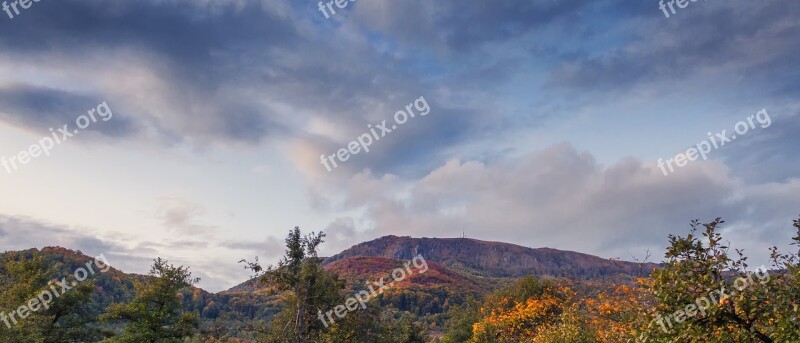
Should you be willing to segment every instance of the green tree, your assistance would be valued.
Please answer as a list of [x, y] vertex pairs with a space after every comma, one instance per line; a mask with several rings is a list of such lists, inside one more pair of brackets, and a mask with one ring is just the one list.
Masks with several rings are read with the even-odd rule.
[[[798, 255], [781, 255], [773, 248], [773, 260], [775, 264], [773, 271], [762, 269], [755, 271], [747, 265], [747, 259], [741, 250], [735, 250], [735, 256], [729, 255], [729, 247], [724, 245], [718, 228], [725, 222], [718, 218], [705, 225], [693, 220], [691, 232], [685, 237], [669, 236], [670, 244], [666, 254], [667, 264], [653, 273], [649, 288], [656, 301], [656, 317], [644, 326], [640, 340], [663, 342], [671, 341], [694, 342], [775, 342], [798, 341], [800, 332], [798, 325]], [[798, 231], [794, 244], [800, 243], [800, 223], [794, 222]]]
[[391, 317], [384, 317], [382, 324], [384, 328], [385, 336], [381, 342], [394, 343], [424, 343], [430, 341], [427, 332], [427, 327], [418, 322], [416, 316], [406, 311], [397, 314], [391, 315]]
[[127, 323], [121, 335], [112, 339], [111, 342], [137, 343], [146, 342], [158, 343], [181, 342], [185, 337], [190, 337], [199, 326], [199, 316], [197, 312], [184, 312], [180, 292], [198, 282], [200, 279], [193, 279], [188, 267], [176, 267], [158, 257], [152, 266], [149, 277], [135, 283], [136, 295], [130, 302], [122, 304], [112, 304], [102, 318], [109, 323], [120, 322]]
[[322, 259], [318, 257], [317, 249], [326, 235], [322, 232], [303, 236], [298, 226], [287, 235], [285, 255], [276, 266], [261, 267], [257, 258], [255, 262], [240, 261], [246, 264], [246, 268], [255, 272], [254, 280], [284, 293], [286, 308], [274, 317], [269, 328], [263, 333], [267, 341], [303, 343], [312, 341], [319, 337], [326, 329], [325, 323], [318, 319], [318, 315], [343, 302], [342, 290], [344, 285], [338, 278], [326, 272], [322, 267]]
[[324, 332], [320, 336], [319, 342], [330, 343], [346, 342], [351, 343], [362, 343], [383, 342], [390, 343], [393, 341], [387, 339], [388, 333], [386, 328], [380, 320], [375, 320], [382, 317], [381, 309], [377, 306], [369, 306], [365, 309], [361, 309], [348, 313], [346, 317], [339, 319]]
[[44, 324], [44, 319], [35, 314], [25, 319], [16, 318], [17, 324], [12, 320], [10, 314], [26, 303], [38, 293], [47, 282], [52, 271], [46, 268], [42, 256], [36, 253], [31, 256], [27, 256], [22, 252], [5, 252], [3, 256], [3, 262], [0, 268], [2, 272], [0, 278], [0, 311], [9, 317], [3, 317], [4, 322], [0, 322], [0, 341], [6, 342], [27, 341], [41, 342], [44, 338], [41, 328]]
[[[0, 322], [0, 342], [30, 342], [53, 343], [98, 341], [109, 334], [99, 328], [92, 298], [96, 288], [93, 280], [88, 280], [72, 285], [69, 278], [64, 279], [72, 288], [61, 293], [61, 286], [54, 287], [60, 292], [58, 296], [51, 294], [41, 298], [42, 292], [50, 292], [50, 282], [60, 281], [57, 266], [49, 265], [43, 255], [35, 250], [23, 252], [8, 252], [3, 254], [0, 266], [0, 312], [9, 316], [4, 320], [9, 322], [11, 329], [4, 322]], [[27, 305], [26, 318], [20, 318], [18, 313], [14, 321], [10, 320], [10, 313], [17, 310], [23, 305]], [[47, 299], [47, 306], [43, 306], [40, 299]]]
[[480, 303], [470, 297], [465, 303], [451, 307], [447, 314], [449, 318], [445, 326], [445, 334], [441, 341], [443, 343], [459, 343], [469, 341], [472, 337], [473, 324], [477, 322], [481, 319], [480, 312]]

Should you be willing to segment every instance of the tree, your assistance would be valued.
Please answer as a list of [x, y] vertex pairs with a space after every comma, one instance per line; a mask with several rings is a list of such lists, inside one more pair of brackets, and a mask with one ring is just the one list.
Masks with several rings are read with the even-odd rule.
[[111, 342], [131, 343], [150, 342], [180, 342], [186, 337], [190, 337], [199, 325], [199, 316], [197, 312], [184, 312], [179, 292], [199, 282], [199, 278], [193, 279], [188, 267], [176, 267], [158, 257], [154, 262], [148, 277], [135, 283], [136, 295], [130, 302], [122, 304], [114, 304], [109, 307], [103, 319], [110, 323], [121, 321], [127, 323], [121, 335], [111, 340]]
[[486, 299], [480, 309], [481, 319], [473, 325], [472, 339], [468, 342], [477, 343], [514, 342], [538, 342], [542, 339], [552, 334], [562, 321], [562, 316], [572, 303], [574, 292], [566, 287], [557, 285], [553, 282], [542, 280], [529, 276], [518, 281], [511, 287], [497, 292]]
[[[772, 272], [764, 268], [754, 270], [748, 266], [747, 259], [741, 250], [735, 250], [736, 255], [731, 258], [728, 246], [724, 245], [718, 229], [725, 222], [719, 218], [702, 225], [696, 220], [692, 222], [690, 233], [685, 237], [669, 236], [670, 244], [666, 254], [667, 262], [664, 267], [656, 270], [648, 287], [655, 299], [656, 317], [641, 328], [640, 341], [729, 342], [771, 342], [798, 341], [800, 333], [798, 322], [798, 300], [800, 296], [798, 279], [798, 255], [781, 255], [773, 248], [774, 268]], [[798, 232], [793, 245], [800, 243], [800, 222], [794, 221]]]
[[[97, 317], [93, 308], [93, 297], [95, 289], [94, 280], [86, 280], [76, 284], [69, 282], [70, 278], [65, 278], [67, 285], [73, 285], [70, 289], [56, 296], [51, 292], [50, 283], [61, 280], [58, 266], [48, 266], [44, 256], [36, 249], [24, 252], [8, 252], [3, 254], [0, 268], [0, 312], [7, 315], [26, 305], [26, 318], [20, 318], [18, 313], [15, 320], [5, 319], [11, 327], [7, 326], [5, 322], [0, 322], [0, 342], [15, 342], [19, 341], [49, 343], [61, 343], [97, 341], [110, 335], [97, 325]], [[46, 299], [47, 306], [43, 306], [42, 300]], [[42, 293], [47, 292], [47, 297]]]
[[104, 338], [111, 336], [112, 334], [99, 326], [99, 320], [93, 307], [93, 298], [96, 288], [94, 280], [85, 280], [66, 293], [61, 295], [49, 308], [43, 312], [44, 319], [43, 332], [43, 343], [61, 343], [76, 342], [99, 341]]
[[285, 292], [285, 309], [272, 320], [270, 328], [265, 334], [265, 339], [272, 341], [302, 343], [311, 341], [320, 336], [326, 329], [326, 324], [318, 319], [318, 314], [323, 313], [344, 301], [341, 291], [345, 285], [338, 278], [325, 272], [321, 265], [322, 261], [318, 256], [317, 250], [326, 235], [322, 232], [317, 234], [313, 233], [306, 236], [302, 236], [299, 226], [295, 227], [288, 235], [286, 239], [286, 249], [284, 257], [280, 260], [277, 267], [271, 265], [264, 269], [257, 260], [254, 262], [240, 261], [246, 264], [246, 268], [251, 270], [255, 273], [254, 280], [272, 287], [281, 292]]
[[445, 334], [442, 338], [442, 343], [458, 343], [465, 342], [472, 338], [472, 326], [481, 319], [480, 314], [480, 303], [470, 297], [463, 304], [454, 306], [447, 312], [448, 318], [445, 327]]
[[[19, 306], [26, 304], [30, 298], [36, 298], [36, 294], [46, 285], [50, 275], [53, 271], [45, 268], [44, 261], [41, 255], [34, 252], [32, 256], [27, 256], [22, 252], [5, 252], [3, 256], [3, 262], [0, 268], [1, 273], [0, 284], [0, 310], [4, 314], [8, 314], [17, 310]], [[42, 327], [45, 321], [42, 317], [34, 314], [30, 317], [20, 320], [15, 324], [8, 318], [4, 317], [5, 323], [0, 321], [0, 341], [6, 341], [10, 342], [31, 340], [40, 342], [44, 340]]]
[[598, 285], [598, 294], [593, 296], [587, 296], [581, 300], [578, 314], [579, 324], [591, 337], [588, 341], [602, 343], [625, 342], [631, 342], [636, 340], [639, 327], [647, 326], [650, 316], [647, 309], [652, 308], [654, 303], [653, 299], [646, 286], [651, 282], [646, 278], [639, 278], [636, 284], [606, 285]]
[[771, 295], [768, 304], [773, 310], [772, 315], [766, 321], [772, 324], [771, 330], [773, 338], [777, 341], [800, 341], [800, 219], [794, 220], [795, 235], [791, 244], [799, 249], [796, 254], [781, 254], [775, 246], [771, 250], [771, 258], [773, 262], [773, 269], [783, 271], [776, 274], [767, 285], [767, 294]]

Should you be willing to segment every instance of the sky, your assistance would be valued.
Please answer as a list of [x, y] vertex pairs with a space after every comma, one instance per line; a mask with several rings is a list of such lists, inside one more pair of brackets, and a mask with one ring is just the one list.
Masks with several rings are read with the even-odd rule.
[[[156, 256], [190, 267], [204, 289], [218, 292], [245, 281], [249, 275], [238, 260], [258, 258], [272, 264], [283, 254], [283, 239], [292, 227], [327, 233], [321, 255], [329, 256], [358, 243], [387, 235], [422, 237], [461, 237], [583, 252], [607, 258], [640, 259], [652, 252], [651, 262], [662, 261], [668, 235], [688, 234], [690, 220], [724, 217], [723, 237], [751, 257], [751, 264], [767, 263], [770, 246], [787, 249], [800, 208], [800, 1], [690, 1], [686, 8], [661, 9], [656, 0], [421, 1], [358, 0], [337, 4], [281, 0], [44, 0], [0, 14], [0, 155], [7, 164], [0, 166], [0, 251], [59, 246], [107, 257], [112, 265], [127, 272], [146, 273]], [[693, 162], [675, 156], [695, 147]], [[697, 158], [697, 149], [708, 146], [707, 159]]]

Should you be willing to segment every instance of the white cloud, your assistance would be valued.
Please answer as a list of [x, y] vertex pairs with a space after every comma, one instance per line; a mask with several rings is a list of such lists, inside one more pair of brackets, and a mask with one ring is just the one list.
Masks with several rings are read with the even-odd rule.
[[517, 158], [508, 158], [490, 163], [452, 160], [419, 179], [405, 180], [389, 175], [380, 176], [365, 172], [356, 174], [335, 193], [327, 186], [325, 194], [315, 194], [337, 204], [339, 210], [363, 209], [365, 217], [357, 218], [360, 225], [338, 219], [331, 228], [358, 226], [370, 238], [388, 234], [418, 236], [457, 237], [464, 231], [469, 237], [507, 242], [536, 247], [549, 247], [625, 258], [642, 254], [647, 249], [662, 251], [668, 234], [685, 234], [691, 219], [711, 220], [718, 215], [728, 219], [731, 235], [748, 230], [764, 233], [751, 240], [737, 242], [736, 246], [763, 256], [763, 246], [786, 246], [791, 222], [800, 212], [800, 179], [779, 183], [750, 185], [730, 176], [727, 166], [715, 161], [695, 162], [668, 176], [664, 176], [655, 165], [628, 158], [607, 166], [597, 164], [590, 153], [577, 151], [569, 145], [563, 144]]

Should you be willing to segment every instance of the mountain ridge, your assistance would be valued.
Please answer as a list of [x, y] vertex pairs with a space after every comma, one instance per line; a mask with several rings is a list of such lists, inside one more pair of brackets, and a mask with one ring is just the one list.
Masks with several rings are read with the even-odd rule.
[[409, 260], [420, 254], [427, 260], [439, 263], [449, 268], [487, 277], [519, 277], [529, 275], [540, 277], [565, 277], [577, 280], [589, 280], [622, 274], [631, 276], [648, 274], [658, 266], [653, 263], [639, 263], [607, 259], [585, 253], [547, 248], [530, 248], [510, 243], [487, 241], [468, 238], [413, 238], [409, 236], [400, 236], [388, 235], [369, 241], [360, 243], [326, 259], [324, 264], [330, 264], [343, 259], [358, 256], [379, 256], [399, 260]]

